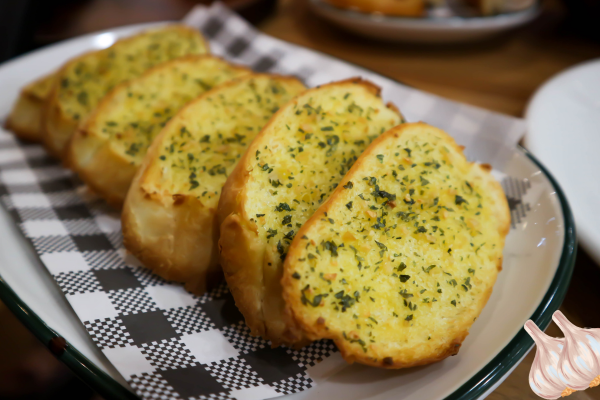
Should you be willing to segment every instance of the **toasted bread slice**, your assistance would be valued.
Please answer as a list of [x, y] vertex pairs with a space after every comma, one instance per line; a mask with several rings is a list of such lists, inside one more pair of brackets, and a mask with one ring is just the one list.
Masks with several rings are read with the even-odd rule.
[[148, 148], [165, 124], [184, 106], [192, 100], [214, 87], [237, 77], [249, 74], [250, 70], [244, 67], [232, 65], [217, 57], [205, 55], [190, 55], [161, 64], [145, 72], [142, 76], [120, 84], [105, 96], [89, 117], [78, 129], [71, 139], [65, 153], [65, 163], [80, 175], [83, 181], [115, 208], [121, 207], [135, 173], [141, 164]]
[[423, 16], [425, 9], [426, 0], [325, 0], [329, 3], [340, 8], [357, 10], [364, 13], [374, 13], [386, 15], [401, 16], [407, 16], [416, 17]]
[[51, 91], [52, 86], [55, 79], [55, 74], [49, 74], [38, 79], [25, 86], [21, 91], [19, 96], [13, 107], [5, 125], [7, 129], [11, 130], [19, 138], [27, 141], [36, 142], [41, 141], [41, 124], [44, 105]]
[[218, 231], [216, 212], [221, 190], [228, 176], [247, 147], [277, 109], [306, 88], [296, 78], [262, 74], [251, 74], [219, 86], [190, 103], [171, 120], [152, 144], [127, 196], [122, 215], [122, 225], [125, 246], [146, 266], [165, 279], [186, 283], [187, 290], [199, 294], [223, 275], [218, 267], [217, 248]]
[[280, 109], [252, 143], [228, 179], [221, 196], [218, 213], [221, 222], [219, 245], [220, 259], [230, 290], [252, 333], [272, 341], [272, 345], [285, 344], [299, 346], [307, 341], [284, 311], [281, 283], [283, 260], [295, 233], [330, 194], [359, 155], [378, 135], [401, 122], [401, 114], [392, 106], [386, 107], [379, 95], [380, 89], [367, 81], [352, 79], [322, 86], [305, 92]]
[[397, 126], [375, 140], [359, 158], [326, 203], [322, 205], [298, 232], [288, 251], [282, 282], [287, 311], [310, 339], [330, 338], [334, 340], [346, 360], [384, 368], [403, 368], [436, 362], [456, 353], [488, 299], [502, 263], [502, 252], [510, 221], [508, 205], [501, 187], [485, 167], [467, 161], [453, 139], [441, 130], [422, 123]]
[[108, 48], [87, 53], [68, 61], [59, 71], [45, 107], [42, 127], [44, 131], [43, 137], [45, 146], [52, 155], [60, 158], [69, 139], [81, 121], [85, 119], [96, 106], [106, 93], [120, 83], [139, 76], [153, 66], [189, 54], [205, 54], [209, 52], [208, 43], [198, 31], [182, 25], [168, 25], [161, 28], [144, 32], [134, 36], [120, 40]]

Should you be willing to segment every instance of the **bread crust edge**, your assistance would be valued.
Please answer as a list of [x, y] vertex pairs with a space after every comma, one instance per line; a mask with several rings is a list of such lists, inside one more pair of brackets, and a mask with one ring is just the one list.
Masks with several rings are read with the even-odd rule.
[[[40, 129], [44, 104], [44, 100], [30, 93], [21, 92], [10, 113], [4, 125], [4, 128], [13, 132], [15, 136], [22, 140], [30, 142], [39, 142], [42, 137]], [[27, 121], [36, 120], [36, 123], [27, 122]]]

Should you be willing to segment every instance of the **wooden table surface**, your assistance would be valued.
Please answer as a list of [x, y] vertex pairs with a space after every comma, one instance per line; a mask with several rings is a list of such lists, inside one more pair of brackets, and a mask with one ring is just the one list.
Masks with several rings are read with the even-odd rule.
[[[451, 99], [519, 117], [523, 116], [528, 99], [541, 84], [556, 73], [574, 64], [600, 56], [600, 45], [577, 36], [568, 29], [563, 22], [564, 11], [556, 0], [549, 0], [541, 17], [528, 26], [504, 37], [479, 44], [435, 46], [407, 45], [377, 42], [352, 35], [334, 27], [310, 13], [306, 0], [279, 0], [276, 12], [257, 25], [259, 29], [275, 37], [329, 54], [365, 67], [423, 90]], [[126, 2], [111, 0], [92, 0], [87, 6], [75, 10], [70, 23], [59, 20], [50, 21], [41, 35], [49, 39], [72, 36], [123, 24], [182, 17], [191, 4], [191, 0], [130, 0]], [[600, 313], [596, 310], [600, 300], [600, 268], [579, 248], [578, 258], [570, 288], [561, 309], [573, 323], [579, 326], [600, 327]], [[535, 352], [533, 350], [507, 379], [487, 398], [491, 400], [512, 399], [540, 399], [529, 389], [528, 376]], [[570, 395], [570, 400], [600, 399], [600, 387]], [[547, 332], [553, 336], [562, 336], [560, 330], [552, 323]]]
[[284, 40], [321, 51], [365, 67], [415, 87], [447, 98], [516, 116], [522, 116], [528, 100], [535, 90], [546, 80], [558, 72], [579, 62], [600, 56], [600, 44], [596, 44], [574, 37], [560, 25], [563, 11], [558, 4], [551, 4], [541, 18], [529, 26], [510, 35], [478, 44], [446, 46], [405, 45], [379, 42], [349, 34], [314, 16], [308, 8], [306, 0], [282, 0], [274, 15], [259, 25], [260, 30]]

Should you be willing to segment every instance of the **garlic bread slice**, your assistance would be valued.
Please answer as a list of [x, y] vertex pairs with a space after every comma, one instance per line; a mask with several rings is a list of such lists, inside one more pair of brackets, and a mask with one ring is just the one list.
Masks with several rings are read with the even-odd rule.
[[237, 77], [249, 74], [250, 70], [244, 67], [232, 65], [217, 57], [205, 55], [189, 55], [159, 65], [145, 72], [142, 76], [120, 84], [107, 95], [74, 134], [67, 148], [65, 159], [70, 168], [77, 172], [84, 182], [113, 206], [117, 208], [121, 207], [135, 173], [141, 164], [148, 148], [160, 131], [177, 112], [189, 102], [212, 88]]
[[223, 185], [247, 147], [277, 109], [305, 89], [302, 83], [291, 77], [263, 74], [251, 74], [216, 87], [183, 108], [164, 128], [151, 146], [129, 191], [122, 214], [122, 225], [125, 247], [155, 273], [167, 279], [186, 283], [188, 290], [200, 294], [213, 282], [222, 276], [218, 263], [217, 251], [218, 229], [216, 222], [216, 211]]
[[346, 360], [384, 368], [403, 368], [435, 362], [457, 353], [471, 326], [486, 304], [502, 264], [502, 252], [510, 221], [508, 205], [501, 187], [484, 166], [468, 162], [452, 138], [441, 130], [422, 123], [400, 125], [390, 130], [374, 141], [359, 158], [330, 197], [302, 227], [289, 248], [282, 283], [288, 313], [310, 339], [332, 338]]
[[273, 345], [285, 344], [298, 346], [305, 343], [305, 338], [285, 312], [281, 285], [282, 267], [289, 245], [299, 228], [326, 199], [368, 144], [380, 134], [401, 122], [401, 114], [392, 106], [386, 107], [380, 96], [380, 89], [369, 82], [357, 78], [325, 85], [305, 92], [281, 108], [252, 143], [228, 179], [221, 196], [218, 213], [221, 222], [219, 243], [220, 259], [230, 290], [252, 333], [272, 341]]
[[27, 141], [36, 142], [41, 141], [41, 126], [43, 109], [46, 101], [51, 91], [55, 78], [55, 74], [49, 74], [34, 81], [25, 86], [21, 91], [9, 115], [5, 124], [6, 129], [10, 130], [19, 138]]
[[118, 41], [106, 49], [89, 52], [68, 61], [59, 71], [45, 107], [42, 127], [44, 131], [43, 139], [46, 149], [56, 157], [61, 158], [68, 141], [80, 122], [84, 120], [110, 90], [122, 82], [137, 77], [155, 65], [189, 54], [205, 54], [209, 52], [208, 43], [197, 30], [181, 25], [168, 25], [160, 28], [147, 31]]

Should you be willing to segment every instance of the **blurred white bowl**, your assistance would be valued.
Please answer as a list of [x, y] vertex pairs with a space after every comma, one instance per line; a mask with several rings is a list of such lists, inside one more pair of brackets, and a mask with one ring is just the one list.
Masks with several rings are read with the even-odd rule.
[[345, 29], [364, 36], [388, 41], [422, 43], [453, 43], [477, 41], [492, 37], [528, 23], [540, 14], [539, 6], [534, 6], [522, 11], [484, 17], [466, 17], [454, 15], [450, 9], [444, 8], [435, 10], [425, 17], [419, 18], [388, 16], [377, 14], [369, 14], [351, 10], [340, 9], [329, 4], [322, 0], [310, 0], [311, 7], [316, 14]]

